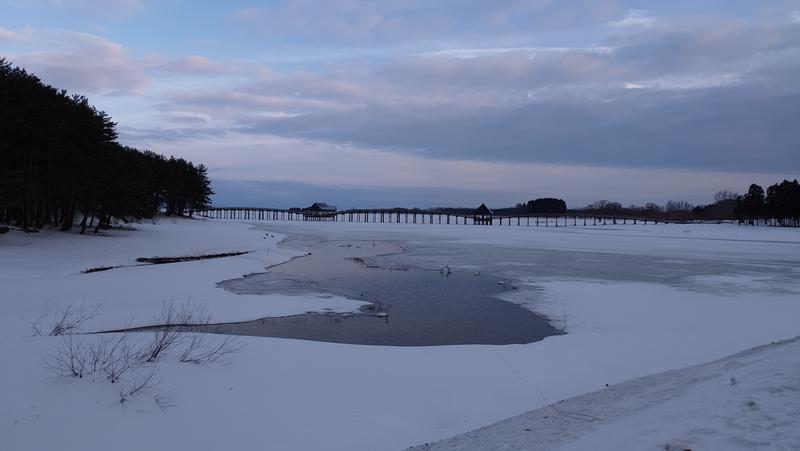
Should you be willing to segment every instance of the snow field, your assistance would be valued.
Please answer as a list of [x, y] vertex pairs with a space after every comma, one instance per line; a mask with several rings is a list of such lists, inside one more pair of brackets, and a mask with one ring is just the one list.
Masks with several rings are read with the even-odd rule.
[[[397, 224], [265, 223], [254, 229], [244, 222], [164, 221], [155, 226], [137, 225], [137, 231], [113, 233], [106, 237], [49, 234], [0, 236], [0, 353], [5, 357], [0, 382], [0, 448], [15, 449], [140, 449], [144, 443], [180, 449], [241, 449], [364, 450], [397, 449], [454, 435], [564, 399], [637, 377], [717, 359], [747, 348], [800, 335], [799, 280], [747, 282], [746, 271], [725, 275], [747, 286], [725, 294], [720, 290], [698, 290], [658, 284], [525, 277], [508, 299], [556, 319], [566, 318], [568, 334], [527, 345], [406, 348], [357, 346], [252, 337], [241, 338], [245, 346], [228, 365], [188, 365], [165, 359], [160, 370], [165, 386], [177, 392], [175, 406], [163, 412], [144, 396], [125, 410], [119, 407], [108, 384], [53, 380], [40, 357], [58, 342], [50, 337], [30, 338], [24, 319], [37, 317], [43, 306], [102, 303], [101, 314], [90, 327], [146, 323], [167, 300], [203, 302], [216, 322], [327, 309], [351, 311], [359, 304], [342, 298], [232, 295], [214, 286], [219, 281], [257, 271], [297, 254], [274, 246], [282, 236], [264, 229], [317, 235], [330, 239], [394, 239], [431, 246], [478, 243], [534, 250], [540, 248], [646, 255], [660, 258], [710, 256], [738, 265], [769, 264], [794, 272], [800, 263], [800, 237], [796, 231], [740, 228], [728, 225], [665, 225], [607, 229], [450, 226]], [[254, 249], [239, 257], [113, 270], [91, 274], [79, 274], [89, 267], [132, 263], [137, 257], [200, 254]], [[711, 285], [727, 284], [726, 279], [706, 280]]]

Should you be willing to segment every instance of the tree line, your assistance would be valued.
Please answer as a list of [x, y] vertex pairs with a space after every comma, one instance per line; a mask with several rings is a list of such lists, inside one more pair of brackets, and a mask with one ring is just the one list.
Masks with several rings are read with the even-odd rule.
[[708, 205], [696, 206], [686, 201], [670, 200], [664, 206], [654, 203], [624, 206], [618, 201], [600, 200], [581, 208], [568, 209], [564, 200], [555, 198], [540, 198], [526, 202], [518, 203], [513, 207], [493, 209], [494, 213], [501, 216], [516, 215], [552, 215], [565, 214], [609, 216], [649, 219], [665, 221], [737, 221], [741, 224], [800, 227], [800, 183], [796, 180], [785, 180], [770, 186], [765, 190], [757, 184], [752, 184], [744, 196], [729, 190], [719, 191], [714, 195], [714, 201]]
[[740, 223], [746, 223], [756, 225], [760, 223], [768, 225], [792, 226], [796, 227], [800, 226], [800, 184], [796, 179], [792, 181], [786, 180], [767, 187], [766, 193], [760, 185], [752, 184], [745, 195], [738, 197], [736, 201], [735, 214]]
[[604, 200], [597, 201], [578, 211], [603, 214], [646, 218], [669, 221], [737, 221], [741, 224], [787, 226], [800, 227], [800, 182], [785, 180], [768, 187], [766, 191], [760, 185], [752, 184], [744, 196], [732, 191], [718, 191], [714, 197], [714, 202], [703, 206], [696, 206], [684, 201], [670, 201], [664, 206], [649, 202], [643, 206], [632, 205], [625, 207], [620, 203]]
[[46, 225], [58, 226], [65, 231], [78, 226], [82, 234], [87, 228], [109, 228], [114, 217], [127, 222], [130, 218], [152, 217], [160, 211], [170, 215], [189, 214], [208, 205], [212, 194], [205, 165], [194, 164], [181, 158], [167, 157], [147, 150], [143, 151], [117, 143], [116, 125], [106, 113], [93, 107], [86, 98], [45, 84], [36, 76], [0, 57], [0, 222], [27, 228], [40, 228]]

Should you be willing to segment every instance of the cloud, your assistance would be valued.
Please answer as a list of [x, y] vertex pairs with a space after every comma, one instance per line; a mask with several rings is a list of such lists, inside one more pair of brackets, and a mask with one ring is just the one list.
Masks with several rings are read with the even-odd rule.
[[240, 70], [240, 65], [236, 63], [230, 62], [216, 61], [200, 55], [191, 55], [169, 60], [153, 64], [148, 64], [148, 67], [152, 69], [170, 73], [188, 75], [215, 75], [235, 72]]
[[800, 141], [800, 131], [789, 125], [791, 118], [800, 115], [800, 95], [777, 92], [767, 95], [755, 87], [714, 88], [690, 95], [671, 92], [615, 93], [616, 98], [606, 101], [589, 102], [559, 98], [504, 108], [464, 110], [454, 113], [451, 108], [405, 108], [369, 107], [348, 112], [346, 116], [334, 114], [305, 115], [294, 118], [266, 120], [248, 130], [257, 134], [277, 134], [381, 148], [402, 149], [437, 158], [495, 161], [647, 167], [700, 168], [727, 170], [800, 170], [800, 164], [796, 158], [796, 143]]
[[[158, 147], [160, 151], [201, 161], [206, 164], [219, 196], [215, 201], [221, 204], [248, 198], [242, 194], [243, 190], [254, 191], [248, 199], [261, 195], [260, 204], [296, 206], [319, 200], [335, 202], [342, 206], [363, 206], [368, 203], [384, 206], [395, 204], [420, 206], [428, 204], [473, 205], [486, 200], [497, 205], [508, 205], [537, 196], [563, 196], [570, 205], [581, 206], [601, 198], [615, 199], [626, 203], [665, 202], [671, 198], [706, 204], [720, 187], [742, 189], [753, 182], [770, 183], [789, 175], [780, 170], [766, 175], [749, 171], [733, 172], [693, 171], [662, 169], [617, 168], [582, 165], [492, 162], [488, 161], [446, 160], [378, 149], [274, 136], [255, 136], [231, 133], [222, 135], [165, 143]], [[285, 196], [275, 193], [292, 192]], [[218, 183], [233, 180], [237, 183]], [[373, 194], [363, 196], [367, 190]]]
[[611, 19], [620, 9], [616, 0], [574, 0], [554, 2], [549, 0], [501, 0], [490, 2], [479, 0], [446, 0], [437, 2], [378, 0], [372, 1], [332, 0], [321, 2], [310, 0], [283, 0], [264, 6], [249, 6], [235, 11], [227, 17], [232, 24], [248, 26], [255, 30], [282, 38], [301, 37], [325, 41], [336, 40], [345, 42], [410, 41], [425, 39], [453, 39], [458, 37], [493, 34], [500, 30], [507, 32], [528, 32], [533, 29], [542, 30], [557, 30], [589, 24], [599, 24]]
[[323, 200], [341, 209], [356, 208], [366, 208], [449, 206], [457, 207], [470, 206], [475, 207], [477, 202], [484, 202], [496, 206], [505, 206], [512, 205], [528, 197], [531, 193], [506, 193], [484, 190], [479, 187], [472, 189], [464, 189], [444, 187], [429, 188], [408, 186], [400, 188], [373, 186], [343, 185], [324, 185], [294, 182], [248, 181], [213, 179], [212, 188], [216, 194], [211, 198], [214, 205], [262, 206], [267, 205], [276, 208], [289, 208], [299, 206], [306, 206], [316, 201]]
[[29, 27], [16, 31], [0, 27], [0, 42], [11, 41], [19, 45], [18, 51], [6, 55], [13, 63], [37, 74], [47, 83], [73, 92], [96, 95], [142, 95], [153, 85], [154, 79], [169, 76], [198, 77], [210, 77], [236, 74], [246, 70], [254, 72], [256, 66], [230, 61], [214, 60], [201, 55], [190, 55], [173, 58], [167, 58], [152, 54], [144, 56], [138, 55], [119, 43], [97, 34], [59, 30], [36, 30]]
[[651, 28], [656, 24], [656, 19], [650, 15], [648, 11], [642, 10], [631, 9], [626, 11], [622, 18], [609, 23], [612, 27], [625, 28], [634, 27], [647, 28]]
[[[440, 171], [451, 180], [465, 175], [466, 162], [481, 163], [479, 174], [508, 165], [607, 167], [731, 172], [800, 170], [796, 147], [800, 134], [795, 124], [800, 109], [800, 25], [786, 21], [786, 10], [765, 20], [687, 19], [659, 11], [630, 10], [625, 2], [497, 2], [468, 1], [420, 2], [416, 0], [385, 2], [286, 0], [240, 10], [227, 19], [240, 28], [263, 29], [271, 43], [290, 43], [301, 50], [337, 53], [336, 58], [269, 65], [259, 55], [251, 60], [227, 61], [196, 54], [173, 57], [139, 53], [101, 36], [62, 32], [34, 33], [30, 49], [12, 56], [51, 83], [88, 93], [125, 94], [135, 106], [134, 123], [126, 122], [120, 133], [127, 142], [174, 149], [180, 146], [203, 148], [202, 140], [214, 138], [221, 156], [232, 152], [216, 138], [231, 135], [253, 147], [274, 143], [325, 163], [316, 169], [351, 174], [343, 167], [358, 159], [398, 168], [398, 179], [383, 175], [380, 179], [424, 183], [411, 175], [421, 172], [410, 164], [452, 164], [463, 172]], [[245, 165], [224, 174], [232, 178], [253, 170]], [[294, 158], [295, 168], [317, 163]], [[379, 51], [358, 53], [360, 47], [374, 46]], [[280, 173], [295, 176], [287, 162]], [[457, 4], [459, 14], [445, 14]], [[565, 32], [553, 24], [566, 24]], [[274, 151], [271, 159], [284, 158]]]
[[293, 138], [403, 152], [441, 159], [642, 167], [702, 168], [706, 170], [800, 170], [800, 160], [794, 157], [800, 132], [791, 122], [800, 114], [800, 58], [800, 26], [727, 25], [700, 29], [655, 29], [613, 38], [603, 45], [584, 47], [529, 47], [451, 48], [369, 62], [332, 64], [319, 71], [271, 72], [253, 82], [230, 86], [226, 89], [197, 89], [170, 94], [159, 105], [160, 112], [196, 112], [237, 133]]
[[0, 27], [0, 42], [13, 40], [18, 38], [18, 34], [1, 26]]
[[47, 8], [59, 8], [79, 11], [79, 12], [96, 16], [108, 18], [116, 18], [130, 15], [142, 10], [146, 7], [146, 0], [26, 0], [26, 4], [38, 5]]
[[100, 36], [91, 34], [67, 31], [46, 31], [33, 33], [32, 43], [37, 49], [10, 56], [13, 62], [39, 75], [47, 82], [57, 87], [85, 94], [113, 94], [139, 92], [149, 84], [150, 80], [145, 74], [143, 68], [122, 45]]

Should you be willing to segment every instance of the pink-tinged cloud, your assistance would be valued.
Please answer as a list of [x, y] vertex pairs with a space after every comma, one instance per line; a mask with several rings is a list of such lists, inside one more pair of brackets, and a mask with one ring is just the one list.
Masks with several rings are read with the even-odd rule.
[[18, 39], [18, 34], [1, 26], [0, 27], [0, 42], [13, 40]]
[[215, 61], [200, 55], [190, 55], [187, 56], [154, 64], [151, 67], [156, 70], [172, 73], [186, 75], [215, 75], [236, 72], [242, 68], [239, 64], [232, 62]]
[[39, 75], [44, 81], [60, 88], [84, 94], [113, 94], [140, 93], [150, 82], [141, 65], [122, 45], [100, 36], [84, 33], [59, 31], [61, 32], [50, 32], [32, 33], [32, 44], [44, 50], [35, 49], [31, 51], [11, 56], [13, 62]]
[[153, 85], [156, 78], [171, 75], [197, 77], [206, 77], [240, 72], [250, 67], [234, 62], [213, 60], [201, 55], [191, 55], [175, 58], [166, 58], [155, 55], [141, 56], [120, 44], [105, 37], [94, 34], [68, 31], [36, 30], [29, 28], [16, 31], [0, 27], [0, 42], [5, 41], [20, 45], [21, 51], [4, 55], [15, 64], [37, 74], [46, 82], [55, 86], [86, 95], [142, 95]]

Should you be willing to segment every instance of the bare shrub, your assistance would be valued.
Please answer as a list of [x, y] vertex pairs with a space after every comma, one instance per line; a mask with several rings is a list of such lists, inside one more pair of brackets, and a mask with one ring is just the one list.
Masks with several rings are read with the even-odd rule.
[[145, 362], [141, 358], [140, 352], [133, 346], [130, 343], [127, 335], [122, 335], [116, 341], [98, 340], [102, 344], [98, 362], [100, 367], [110, 382], [114, 383], [118, 382], [123, 375], [129, 371], [143, 366]]
[[147, 393], [156, 390], [159, 385], [163, 382], [155, 376], [157, 375], [155, 369], [151, 368], [146, 372], [135, 374], [128, 383], [120, 386], [117, 392], [119, 397], [118, 402], [124, 407], [129, 400], [135, 396]]
[[211, 338], [205, 334], [194, 334], [186, 344], [181, 354], [180, 359], [181, 362], [192, 363], [217, 362], [222, 363], [228, 362], [229, 356], [242, 348], [238, 337], [228, 335]]
[[[173, 348], [185, 343], [178, 357], [181, 362], [196, 363], [226, 362], [230, 355], [241, 348], [237, 337], [229, 336], [211, 337], [205, 334], [191, 332], [193, 326], [209, 324], [210, 318], [204, 306], [193, 306], [187, 302], [178, 306], [171, 302], [163, 304], [161, 312], [154, 319], [154, 328], [150, 339], [135, 340], [130, 337], [140, 333], [73, 335], [80, 324], [97, 315], [97, 310], [88, 312], [82, 308], [78, 309], [68, 308], [55, 317], [54, 330], [58, 330], [61, 339], [60, 344], [47, 352], [44, 358], [45, 366], [59, 377], [80, 378], [99, 374], [112, 384], [117, 384], [118, 401], [124, 407], [133, 397], [146, 393], [154, 393], [154, 402], [162, 411], [174, 405], [176, 396], [173, 392], [160, 390], [161, 379], [156, 376], [156, 362]], [[49, 316], [45, 311], [31, 326], [41, 335], [42, 325]]]
[[154, 318], [154, 328], [151, 342], [143, 351], [143, 357], [146, 362], [155, 362], [161, 354], [181, 343], [184, 333], [193, 326], [209, 324], [210, 320], [207, 310], [204, 306], [193, 306], [187, 302], [177, 307], [174, 302], [165, 302], [162, 306], [162, 312]]
[[47, 368], [56, 374], [63, 377], [75, 377], [82, 378], [86, 372], [87, 364], [87, 354], [85, 351], [85, 344], [83, 339], [75, 339], [71, 336], [65, 336], [59, 346], [49, 351], [44, 359]]
[[[142, 354], [126, 333], [113, 338], [98, 335], [88, 336], [63, 335], [61, 344], [49, 352], [44, 358], [46, 366], [58, 376], [65, 377], [85, 378], [94, 375], [101, 375], [112, 384], [118, 384], [119, 403], [124, 406], [132, 398], [141, 394], [154, 391], [162, 382], [156, 378], [156, 369], [141, 359]], [[156, 393], [156, 402], [163, 411], [169, 404], [168, 394]]]
[[63, 337], [61, 345], [48, 353], [45, 358], [45, 362], [48, 368], [59, 376], [66, 377], [81, 377], [102, 373], [111, 383], [115, 383], [128, 371], [142, 366], [143, 362], [138, 351], [129, 343], [128, 335], [124, 334], [112, 339], [106, 336], [78, 337], [70, 335]]
[[76, 307], [69, 305], [62, 310], [51, 315], [49, 308], [45, 307], [37, 318], [32, 321], [27, 321], [32, 330], [33, 336], [57, 336], [74, 334], [80, 332], [80, 326], [99, 315], [100, 305], [90, 309], [83, 305]]

